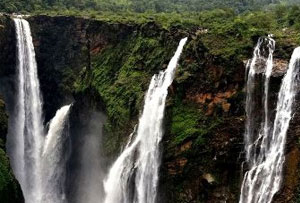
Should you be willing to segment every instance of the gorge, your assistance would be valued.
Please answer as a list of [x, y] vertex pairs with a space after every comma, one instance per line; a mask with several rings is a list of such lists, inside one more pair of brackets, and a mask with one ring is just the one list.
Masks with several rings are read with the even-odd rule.
[[[269, 30], [264, 28], [248, 36], [237, 30], [229, 30], [227, 35], [234, 38], [222, 38], [216, 43], [217, 30], [205, 30], [198, 26], [184, 27], [175, 24], [167, 28], [151, 19], [147, 23], [111, 21], [80, 17], [36, 15], [13, 19], [6, 14], [0, 17], [0, 64], [1, 124], [8, 115], [7, 153], [15, 175], [20, 184], [26, 202], [58, 202], [86, 203], [103, 202], [107, 203], [122, 202], [134, 203], [177, 202], [292, 202], [298, 201], [300, 152], [299, 139], [299, 64], [299, 49], [295, 49], [298, 45], [289, 32], [268, 37]], [[265, 160], [270, 160], [259, 175], [265, 171], [277, 178], [278, 185], [273, 182], [261, 190], [270, 192], [268, 197], [249, 196], [250, 191], [258, 188], [257, 184], [264, 182], [261, 176], [256, 184], [250, 173], [257, 173], [257, 165], [264, 166]], [[20, 189], [15, 180], [11, 179], [9, 195], [15, 199], [6, 202], [24, 202]], [[0, 133], [1, 139], [6, 140], [6, 129]], [[244, 154], [244, 134], [248, 140]], [[269, 163], [277, 166], [272, 174]], [[246, 69], [245, 61], [253, 56]], [[288, 67], [288, 61], [294, 49], [294, 53]], [[261, 36], [253, 54], [253, 48]], [[233, 41], [239, 33], [241, 38]], [[24, 137], [24, 142], [15, 140]], [[248, 83], [245, 90], [245, 77]], [[31, 132], [28, 127], [36, 128]], [[168, 63], [177, 49], [173, 59]], [[260, 147], [264, 142], [266, 147]], [[183, 39], [178, 47], [178, 42]]]

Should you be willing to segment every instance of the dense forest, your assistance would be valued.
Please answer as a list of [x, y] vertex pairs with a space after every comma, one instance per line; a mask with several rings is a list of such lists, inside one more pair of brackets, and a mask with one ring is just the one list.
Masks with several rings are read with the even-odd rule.
[[2, 0], [0, 3], [0, 11], [8, 12], [29, 11], [51, 9], [71, 9], [82, 10], [86, 9], [100, 11], [126, 11], [139, 12], [139, 13], [147, 11], [158, 12], [185, 12], [198, 11], [217, 8], [233, 8], [237, 12], [242, 12], [267, 7], [271, 7], [277, 4], [293, 4], [299, 2], [299, 0], [209, 0], [211, 1], [203, 0], [163, 0], [165, 1], [157, 0], [26, 0], [22, 1], [14, 0]]

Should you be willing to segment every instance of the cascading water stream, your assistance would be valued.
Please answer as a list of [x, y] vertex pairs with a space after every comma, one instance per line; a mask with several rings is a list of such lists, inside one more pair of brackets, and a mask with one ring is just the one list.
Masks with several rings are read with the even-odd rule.
[[252, 165], [254, 163], [250, 162], [254, 160], [253, 148], [255, 143], [253, 140], [254, 138], [254, 130], [255, 122], [253, 119], [249, 119], [250, 118], [254, 118], [254, 107], [255, 103], [254, 99], [255, 81], [256, 70], [255, 66], [257, 61], [261, 59], [261, 52], [260, 50], [263, 42], [263, 38], [260, 38], [254, 50], [253, 56], [252, 60], [248, 62], [246, 69], [247, 72], [248, 70], [247, 86], [246, 84], [247, 89], [246, 106], [246, 114], [248, 119], [246, 120], [245, 144], [246, 157], [246, 161], [250, 164]]
[[69, 113], [71, 105], [67, 105], [58, 110], [54, 118], [51, 120], [48, 133], [45, 142], [42, 155], [42, 170], [43, 194], [42, 203], [62, 203], [66, 202], [65, 195], [65, 183], [66, 163], [68, 159], [69, 149], [68, 145], [69, 131], [69, 125], [68, 121]]
[[[260, 150], [266, 150], [266, 149], [268, 146], [268, 139], [270, 131], [269, 104], [269, 90], [270, 78], [272, 73], [273, 67], [273, 55], [275, 48], [275, 40], [271, 38], [271, 35], [269, 35], [268, 39], [267, 37], [268, 43], [267, 45], [269, 54], [268, 57], [266, 64], [265, 76], [264, 89], [264, 98], [263, 96], [264, 102], [264, 116], [263, 133], [260, 133], [263, 135], [262, 142]], [[265, 154], [265, 152], [261, 153], [260, 154], [260, 155]], [[259, 158], [263, 159], [265, 157], [263, 156]]]
[[[268, 108], [269, 104], [269, 87], [270, 77], [272, 72], [273, 66], [273, 53], [275, 49], [275, 41], [270, 37], [266, 38], [260, 38], [254, 50], [252, 61], [247, 64], [248, 75], [247, 84], [246, 112], [247, 118], [246, 124], [245, 143], [246, 159], [249, 165], [254, 165], [257, 160], [256, 149], [259, 147], [264, 147], [260, 150], [264, 150], [265, 145], [259, 146], [260, 142], [265, 142], [270, 130], [269, 112]], [[257, 126], [254, 118], [256, 109], [255, 96], [255, 80], [256, 74], [262, 72], [260, 71], [265, 71], [264, 75], [265, 75], [263, 103], [264, 113], [264, 119], [261, 126]], [[266, 60], [264, 55], [266, 51], [262, 48], [265, 43], [267, 43], [268, 51], [268, 57]], [[262, 128], [257, 137], [255, 130], [258, 127]], [[263, 68], [259, 66], [263, 66], [264, 70], [260, 70]]]
[[11, 164], [17, 179], [20, 182], [26, 203], [65, 203], [64, 185], [65, 173], [66, 169], [67, 149], [65, 146], [68, 136], [68, 117], [70, 106], [66, 106], [60, 109], [52, 120], [50, 124], [49, 132], [45, 140], [45, 132], [42, 115], [42, 102], [38, 77], [37, 66], [29, 23], [21, 17], [16, 17], [14, 20], [16, 32], [17, 46], [17, 82], [16, 86], [17, 92], [15, 100], [15, 106], [13, 116], [10, 117], [9, 134], [7, 142], [7, 150], [10, 158]]
[[[253, 58], [249, 65], [248, 70], [246, 110], [247, 119], [246, 124], [245, 143], [246, 157], [250, 170], [246, 172], [242, 185], [240, 199], [240, 203], [270, 203], [277, 192], [279, 191], [282, 179], [282, 174], [284, 158], [284, 150], [287, 132], [292, 115], [292, 107], [295, 96], [297, 92], [297, 88], [299, 81], [299, 72], [300, 48], [295, 49], [290, 62], [288, 70], [283, 80], [278, 97], [275, 119], [273, 123], [269, 120], [268, 109], [269, 107], [268, 102], [269, 82], [272, 71], [271, 65], [273, 58], [273, 47], [274, 41], [270, 38], [266, 39], [260, 39], [255, 49]], [[260, 127], [261, 127], [260, 131], [255, 131], [259, 127], [255, 118], [256, 105], [255, 98], [255, 75], [259, 72], [257, 64], [263, 57], [260, 51], [262, 48], [263, 40], [268, 40], [269, 55], [265, 67], [265, 82], [263, 102], [264, 113], [265, 115]]]
[[17, 48], [17, 96], [12, 125], [9, 129], [9, 133], [7, 147], [13, 169], [21, 185], [26, 201], [27, 202], [32, 203], [39, 202], [41, 197], [41, 166], [40, 157], [44, 134], [42, 115], [42, 103], [39, 84], [35, 54], [29, 23], [25, 20], [20, 18], [15, 18], [14, 21], [16, 30]]
[[163, 134], [162, 124], [164, 116], [165, 104], [168, 92], [168, 88], [172, 83], [177, 65], [179, 59], [187, 39], [187, 38], [181, 40], [176, 52], [165, 71], [153, 76], [147, 93], [145, 99], [143, 113], [139, 121], [135, 139], [130, 143], [126, 147], [119, 157], [113, 165], [109, 172], [108, 178], [104, 182], [104, 186], [106, 194], [105, 203], [155, 203], [157, 194], [158, 176], [160, 161], [160, 152], [159, 147]]

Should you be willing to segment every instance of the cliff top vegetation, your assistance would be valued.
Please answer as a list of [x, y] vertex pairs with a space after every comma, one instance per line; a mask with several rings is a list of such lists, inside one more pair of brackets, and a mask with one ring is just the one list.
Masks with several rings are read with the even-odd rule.
[[253, 10], [264, 9], [269, 9], [277, 5], [290, 5], [299, 3], [299, 0], [208, 0], [167, 0], [2, 0], [0, 3], [0, 11], [9, 13], [16, 12], [29, 12], [43, 10], [92, 10], [96, 11], [131, 12], [143, 13], [146, 12], [154, 12], [158, 13], [165, 12], [197, 12], [205, 10], [209, 10], [219, 8], [223, 9], [226, 8], [230, 8], [239, 13]]

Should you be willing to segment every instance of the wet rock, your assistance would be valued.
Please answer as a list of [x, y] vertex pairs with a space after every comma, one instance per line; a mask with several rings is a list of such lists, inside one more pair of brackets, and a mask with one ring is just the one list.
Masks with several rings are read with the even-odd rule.
[[[279, 59], [275, 59], [277, 58], [273, 59], [273, 64], [272, 77], [281, 77], [286, 73], [288, 66], [289, 62], [287, 60]], [[267, 60], [266, 58], [262, 58], [259, 63], [259, 60], [256, 65], [256, 69], [257, 73], [264, 73], [265, 70], [261, 67], [265, 67], [266, 62]], [[246, 67], [248, 63], [247, 59], [245, 62], [244, 60], [245, 67]]]

